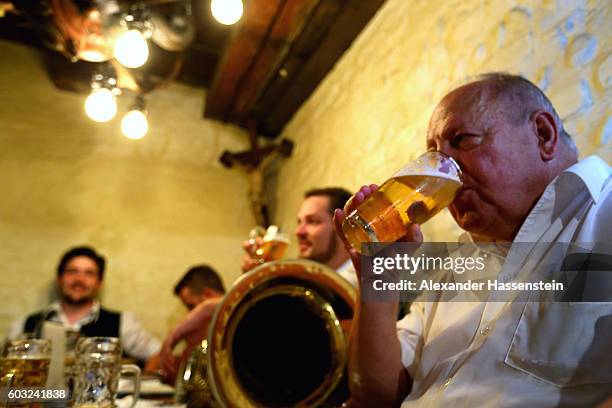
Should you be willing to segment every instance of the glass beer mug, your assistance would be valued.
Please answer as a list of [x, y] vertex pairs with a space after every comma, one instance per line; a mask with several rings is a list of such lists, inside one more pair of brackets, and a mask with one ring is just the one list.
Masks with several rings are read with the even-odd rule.
[[132, 373], [134, 378], [134, 391], [132, 407], [134, 407], [139, 397], [140, 383], [140, 369], [135, 365], [121, 365], [121, 346], [118, 338], [104, 337], [79, 338], [76, 348], [76, 359], [72, 371], [73, 379], [72, 406], [80, 408], [92, 407], [111, 408], [115, 406], [115, 401], [120, 376], [125, 373]]
[[49, 370], [51, 351], [51, 342], [46, 339], [25, 339], [21, 340], [12, 340], [7, 342], [4, 347], [0, 360], [0, 388], [7, 387], [45, 387]]
[[208, 350], [208, 344], [207, 340], [202, 340], [202, 342], [194, 348], [189, 357], [178, 372], [182, 374], [176, 380], [175, 401], [181, 403], [186, 403], [188, 408], [193, 407], [203, 408], [216, 407], [211, 389], [207, 378], [208, 364], [207, 354]]
[[254, 227], [249, 234], [249, 251], [254, 259], [259, 263], [264, 263], [282, 258], [289, 244], [289, 239], [286, 234], [281, 231], [279, 227], [275, 225], [271, 225], [266, 229], [260, 226]]
[[397, 172], [352, 212], [347, 217], [341, 226], [348, 241], [359, 253], [368, 252], [367, 247], [361, 247], [363, 243], [394, 242], [406, 235], [411, 224], [422, 224], [431, 218], [451, 203], [462, 186], [462, 176], [460, 168], [452, 158], [438, 151], [430, 151], [420, 156]]

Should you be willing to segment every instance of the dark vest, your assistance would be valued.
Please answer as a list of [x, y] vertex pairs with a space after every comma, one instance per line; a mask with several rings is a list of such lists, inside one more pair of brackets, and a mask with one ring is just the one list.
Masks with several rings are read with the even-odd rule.
[[[120, 317], [120, 313], [114, 312], [100, 308], [98, 318], [95, 320], [81, 327], [79, 332], [86, 337], [95, 337], [99, 336], [104, 337], [119, 337]], [[40, 337], [43, 322], [52, 318], [57, 313], [53, 311], [49, 312], [41, 311], [28, 316], [24, 325], [24, 333], [34, 333], [35, 337]]]

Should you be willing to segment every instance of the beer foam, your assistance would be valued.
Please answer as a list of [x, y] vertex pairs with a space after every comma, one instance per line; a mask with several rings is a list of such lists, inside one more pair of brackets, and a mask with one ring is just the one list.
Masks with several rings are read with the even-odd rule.
[[393, 175], [394, 178], [409, 176], [420, 176], [441, 178], [454, 181], [461, 183], [461, 171], [453, 159], [438, 152], [434, 151], [428, 151], [413, 161], [409, 163]]
[[408, 176], [427, 176], [432, 177], [441, 178], [461, 183], [461, 180], [455, 169], [453, 168], [447, 173], [437, 170], [432, 169], [425, 171], [416, 171], [413, 169], [405, 169], [403, 168], [394, 174], [391, 178], [396, 178]]
[[269, 226], [263, 238], [264, 242], [273, 241], [282, 241], [288, 243], [289, 243], [289, 240], [283, 232], [282, 233], [279, 227], [275, 225], [270, 225], [272, 226]]
[[277, 235], [279, 231], [279, 230], [278, 226], [274, 225], [270, 225], [267, 229], [265, 234], [263, 238], [265, 242], [266, 241], [269, 241], [275, 238]]

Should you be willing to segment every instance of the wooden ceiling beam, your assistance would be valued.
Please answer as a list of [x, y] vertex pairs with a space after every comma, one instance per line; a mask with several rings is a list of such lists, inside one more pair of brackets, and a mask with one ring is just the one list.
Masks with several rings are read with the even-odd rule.
[[274, 19], [279, 6], [287, 0], [250, 0], [246, 5], [243, 17], [229, 41], [217, 67], [213, 81], [207, 93], [204, 116], [213, 119], [224, 120], [231, 106], [233, 97], [239, 87], [241, 79], [247, 71], [251, 61], [255, 58], [264, 40], [267, 29]]
[[[217, 69], [218, 74], [215, 78], [207, 96], [205, 116], [242, 125], [250, 115], [253, 106], [271, 78], [275, 76], [280, 65], [289, 51], [292, 43], [306, 25], [315, 8], [319, 4], [319, 0], [287, 0], [276, 2], [268, 0], [251, 0], [241, 26], [230, 43]], [[271, 4], [277, 4], [272, 16]]]
[[296, 39], [290, 51], [285, 58], [275, 77], [272, 77], [252, 109], [252, 115], [265, 125], [267, 115], [275, 108], [279, 100], [283, 99], [284, 94], [290, 89], [292, 84], [300, 77], [300, 73], [308, 62], [314, 55], [317, 49], [324, 41], [329, 31], [347, 3], [345, 0], [327, 0], [319, 4], [311, 18], [308, 25]]
[[[303, 45], [308, 49], [312, 48], [308, 44], [296, 45], [296, 52], [287, 63], [294, 66], [300, 66], [296, 73], [288, 70], [286, 78], [279, 77], [275, 78], [276, 83], [272, 83], [269, 88], [272, 96], [264, 95], [261, 107], [257, 110], [256, 117], [260, 121], [259, 134], [273, 138], [279, 135], [285, 125], [332, 68], [375, 14], [385, 0], [347, 0], [335, 19], [313, 52], [301, 56], [299, 50]], [[278, 88], [283, 92], [273, 91]]]
[[270, 28], [270, 32], [263, 47], [243, 79], [241, 85], [234, 98], [233, 106], [228, 119], [236, 123], [243, 123], [250, 114], [253, 106], [269, 81], [277, 74], [279, 68], [290, 49], [293, 42], [307, 24], [312, 13], [318, 2], [314, 0], [287, 0]]

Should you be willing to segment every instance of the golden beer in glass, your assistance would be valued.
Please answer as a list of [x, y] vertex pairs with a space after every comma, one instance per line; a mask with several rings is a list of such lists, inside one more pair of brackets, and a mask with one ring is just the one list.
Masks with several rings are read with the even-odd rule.
[[260, 248], [256, 249], [256, 255], [264, 262], [275, 260], [282, 258], [288, 247], [288, 241], [279, 238], [275, 238], [268, 241], [264, 241]]
[[407, 234], [411, 224], [422, 224], [450, 204], [462, 186], [461, 171], [456, 162], [450, 157], [436, 151], [431, 151], [422, 155], [396, 173], [351, 213], [347, 217], [341, 226], [348, 241], [358, 252], [363, 253], [363, 243], [394, 242]]
[[[289, 244], [289, 239], [285, 233], [281, 232], [280, 228], [275, 225], [271, 225], [266, 230], [261, 227], [256, 227], [252, 230], [250, 235], [252, 240], [252, 248], [253, 258], [257, 260], [258, 263], [263, 263], [280, 259], [284, 256]], [[255, 230], [258, 234], [256, 238], [254, 235]]]
[[22, 340], [13, 340], [6, 343], [0, 358], [0, 386], [5, 387], [44, 387], [47, 380], [50, 362], [51, 348], [51, 341], [44, 339], [26, 339]]

